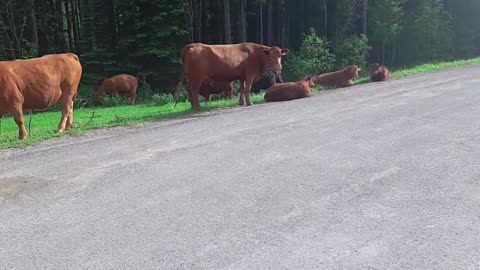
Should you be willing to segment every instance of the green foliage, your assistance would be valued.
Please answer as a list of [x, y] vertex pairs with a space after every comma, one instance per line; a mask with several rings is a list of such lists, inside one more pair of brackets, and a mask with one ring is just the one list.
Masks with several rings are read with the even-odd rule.
[[353, 35], [340, 42], [339, 45], [335, 48], [334, 52], [336, 60], [335, 65], [335, 69], [338, 70], [345, 68], [352, 65], [356, 65], [362, 67], [366, 66], [368, 54], [370, 47], [369, 47], [367, 38], [363, 35], [359, 36]]
[[392, 42], [399, 34], [402, 29], [402, 19], [404, 15], [403, 5], [407, 0], [377, 0], [370, 10], [369, 27], [370, 25], [369, 34], [369, 39], [373, 41], [384, 42]]
[[152, 103], [156, 105], [163, 105], [175, 102], [173, 95], [169, 93], [170, 94], [154, 94], [152, 97]]
[[313, 31], [308, 35], [306, 35], [298, 52], [294, 52], [289, 55], [286, 67], [287, 76], [291, 76], [296, 80], [309, 74], [316, 75], [324, 73], [331, 70], [335, 61], [335, 56], [330, 52], [329, 47], [330, 43], [324, 39], [318, 37]]
[[108, 97], [110, 96], [105, 96], [103, 97], [102, 98], [102, 106], [105, 107], [110, 107], [125, 106], [130, 104], [130, 99], [129, 97], [121, 96], [116, 96]]
[[413, 24], [415, 30], [416, 54], [416, 58], [419, 63], [426, 62], [445, 60], [451, 59], [453, 44], [453, 31], [451, 23], [451, 17], [444, 8], [443, 0], [426, 0], [421, 3], [417, 9], [417, 10]]

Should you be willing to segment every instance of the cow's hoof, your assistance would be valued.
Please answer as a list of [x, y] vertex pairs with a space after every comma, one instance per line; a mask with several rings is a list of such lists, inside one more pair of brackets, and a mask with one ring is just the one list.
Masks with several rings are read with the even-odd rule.
[[63, 133], [65, 131], [61, 129], [59, 129], [58, 128], [57, 133]]
[[251, 102], [247, 102], [247, 106], [252, 106], [254, 104]]
[[27, 136], [19, 136], [18, 139], [22, 141], [25, 141], [27, 138]]

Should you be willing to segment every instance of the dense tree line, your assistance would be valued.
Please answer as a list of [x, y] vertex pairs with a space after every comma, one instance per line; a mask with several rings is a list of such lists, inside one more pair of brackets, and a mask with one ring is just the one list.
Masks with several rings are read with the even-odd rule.
[[287, 72], [293, 77], [308, 72], [321, 72], [339, 68], [352, 64], [365, 64], [369, 62], [378, 62], [395, 67], [405, 66], [426, 62], [480, 56], [480, 7], [480, 1], [472, 0], [0, 0], [0, 60], [7, 60], [33, 57], [50, 53], [70, 51], [80, 55], [85, 74], [83, 82], [94, 82], [97, 78], [119, 73], [129, 73], [145, 78], [157, 89], [167, 92], [178, 77], [181, 47], [190, 42], [217, 43], [236, 43], [248, 41], [291, 48], [293, 52], [287, 59]]

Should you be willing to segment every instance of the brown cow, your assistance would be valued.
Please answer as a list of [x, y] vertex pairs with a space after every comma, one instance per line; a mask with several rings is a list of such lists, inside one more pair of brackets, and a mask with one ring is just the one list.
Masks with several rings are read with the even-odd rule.
[[304, 79], [298, 82], [280, 83], [275, 84], [268, 89], [265, 94], [264, 98], [266, 102], [280, 101], [284, 101], [302, 98], [309, 97], [311, 96], [312, 87], [314, 87], [314, 83], [311, 76], [309, 76]]
[[372, 81], [377, 82], [381, 81], [385, 81], [389, 80], [391, 76], [391, 72], [384, 66], [377, 63], [376, 63], [371, 66], [370, 79]]
[[202, 85], [200, 89], [200, 95], [204, 97], [206, 101], [211, 102], [211, 94], [221, 94], [223, 91], [225, 99], [226, 98], [231, 99], [233, 98], [234, 88], [234, 81], [228, 82], [220, 82], [214, 81], [207, 79], [207, 80], [203, 81]]
[[94, 105], [101, 105], [101, 98], [104, 93], [108, 96], [116, 96], [120, 95], [125, 96], [129, 96], [131, 100], [131, 106], [135, 105], [137, 88], [138, 86], [138, 79], [134, 76], [126, 74], [120, 74], [103, 80], [98, 84], [97, 89], [94, 94]]
[[348, 87], [353, 85], [353, 80], [358, 79], [358, 71], [361, 71], [361, 68], [357, 67], [355, 64], [350, 67], [339, 71], [328, 73], [321, 75], [314, 79], [315, 86], [321, 86], [338, 87], [336, 88], [344, 87]]
[[177, 86], [175, 96], [177, 102], [181, 91], [184, 77], [189, 80], [188, 91], [191, 104], [194, 110], [200, 110], [200, 105], [198, 99], [199, 91], [204, 80], [209, 79], [216, 81], [240, 81], [240, 92], [239, 99], [240, 105], [252, 105], [250, 98], [250, 93], [252, 84], [256, 78], [262, 75], [266, 70], [271, 69], [275, 71], [279, 71], [283, 68], [281, 62], [282, 56], [288, 55], [288, 49], [281, 49], [277, 47], [270, 47], [253, 43], [245, 43], [233, 45], [209, 45], [198, 43], [194, 43], [185, 46], [182, 55], [182, 73]]
[[19, 139], [24, 141], [27, 137], [27, 131], [25, 130], [23, 110], [43, 111], [61, 100], [62, 110], [62, 115], [60, 123], [58, 127], [58, 132], [62, 132], [73, 127], [73, 107], [82, 73], [82, 68], [77, 55], [69, 53], [63, 54], [46, 55], [42, 57], [26, 60], [4, 61], [0, 63], [0, 117], [7, 114], [12, 115], [19, 128]]

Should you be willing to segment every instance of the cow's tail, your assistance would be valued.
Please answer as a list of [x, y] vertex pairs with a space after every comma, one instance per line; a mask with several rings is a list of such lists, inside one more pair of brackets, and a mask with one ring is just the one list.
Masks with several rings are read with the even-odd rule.
[[185, 48], [183, 52], [182, 51], [181, 73], [179, 77], [175, 92], [174, 94], [175, 102], [174, 108], [176, 108], [177, 104], [178, 104], [181, 92], [182, 91], [183, 81], [185, 78], [185, 72], [184, 67], [185, 69], [185, 50], [186, 52]]

